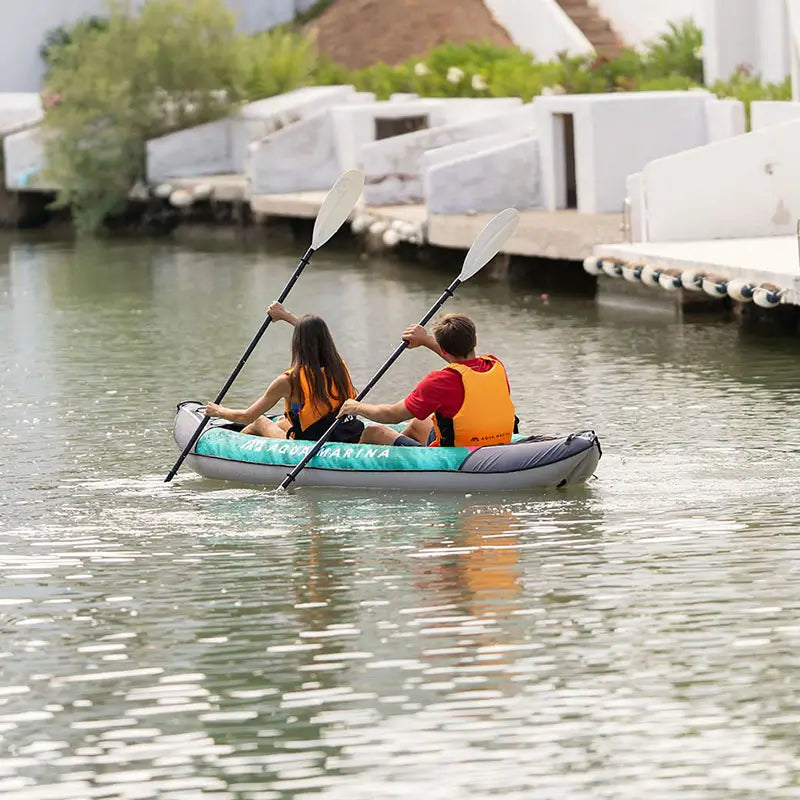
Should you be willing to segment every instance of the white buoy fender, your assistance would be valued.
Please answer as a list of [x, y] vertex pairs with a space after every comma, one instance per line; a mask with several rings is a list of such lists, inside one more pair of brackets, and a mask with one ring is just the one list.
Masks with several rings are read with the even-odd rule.
[[659, 285], [664, 289], [668, 291], [675, 291], [682, 287], [680, 271], [673, 269], [665, 269], [659, 277]]
[[173, 191], [173, 187], [169, 183], [164, 183], [157, 186], [154, 191], [155, 196], [161, 199], [165, 199], [169, 198]]
[[659, 279], [664, 270], [660, 267], [656, 267], [649, 265], [644, 265], [641, 272], [641, 282], [652, 288], [658, 287], [660, 286]]
[[383, 233], [382, 238], [384, 245], [390, 248], [394, 247], [398, 244], [400, 240], [400, 236], [397, 230], [393, 228], [389, 228]]
[[372, 220], [368, 215], [360, 214], [356, 214], [351, 223], [351, 231], [357, 235], [366, 231], [369, 227], [372, 221]]
[[602, 269], [600, 266], [598, 257], [594, 256], [589, 256], [583, 260], [583, 268], [589, 275], [596, 276], [601, 275]]
[[703, 279], [702, 288], [707, 294], [713, 297], [720, 298], [727, 295], [727, 291], [728, 279], [724, 277], [716, 275], [708, 275]]
[[387, 230], [388, 226], [387, 222], [384, 220], [378, 220], [371, 223], [368, 229], [370, 234], [376, 236], [382, 236], [385, 231]]
[[759, 306], [765, 308], [773, 308], [780, 304], [783, 296], [784, 292], [781, 288], [773, 284], [762, 284], [755, 289], [753, 296], [753, 301]]
[[641, 273], [643, 268], [643, 264], [631, 263], [630, 262], [622, 265], [622, 276], [626, 281], [633, 282], [639, 282], [641, 279]]
[[685, 290], [697, 292], [702, 291], [702, 285], [705, 273], [690, 270], [686, 270], [681, 273], [681, 282], [682, 286]]
[[601, 264], [603, 273], [611, 277], [621, 277], [622, 273], [622, 263], [615, 259], [603, 258], [600, 263]]
[[185, 189], [175, 189], [168, 198], [171, 205], [177, 208], [185, 208], [191, 206], [194, 200], [192, 193]]
[[729, 282], [727, 286], [727, 294], [733, 299], [740, 302], [749, 302], [753, 300], [754, 291], [756, 287], [752, 284], [737, 279]]

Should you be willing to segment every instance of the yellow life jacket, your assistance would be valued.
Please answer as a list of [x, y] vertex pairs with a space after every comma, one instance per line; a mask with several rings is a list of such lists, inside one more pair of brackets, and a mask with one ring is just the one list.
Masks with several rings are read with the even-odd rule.
[[505, 370], [497, 360], [486, 356], [480, 357], [493, 362], [489, 371], [478, 372], [463, 364], [451, 363], [446, 368], [460, 373], [464, 389], [464, 402], [452, 420], [436, 412], [433, 419], [436, 436], [432, 446], [470, 447], [501, 444], [511, 442], [515, 424], [515, 408], [510, 396]]
[[[325, 402], [320, 405], [314, 402], [307, 368], [302, 367], [297, 370], [298, 383], [302, 400], [302, 404], [292, 404], [287, 397], [285, 403], [285, 415], [292, 423], [292, 428], [287, 434], [287, 438], [296, 439], [318, 439], [333, 422], [338, 411], [345, 399], [356, 397], [356, 393], [345, 364], [348, 382], [348, 396], [340, 399], [336, 394], [330, 394]], [[292, 369], [284, 371], [288, 376]], [[341, 423], [340, 428], [347, 423]]]

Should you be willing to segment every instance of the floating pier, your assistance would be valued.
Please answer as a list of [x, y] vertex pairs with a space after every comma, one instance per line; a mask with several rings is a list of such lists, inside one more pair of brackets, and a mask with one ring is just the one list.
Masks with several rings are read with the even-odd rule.
[[[596, 247], [593, 255], [584, 260], [584, 269], [602, 284], [611, 279], [645, 291], [657, 292], [675, 306], [694, 303], [699, 298], [721, 300], [727, 299], [742, 304], [752, 303], [763, 308], [776, 308], [782, 305], [800, 306], [800, 224], [797, 235], [703, 241], [671, 242], [649, 242], [633, 244], [607, 244]], [[610, 294], [619, 294], [618, 287], [607, 285]]]

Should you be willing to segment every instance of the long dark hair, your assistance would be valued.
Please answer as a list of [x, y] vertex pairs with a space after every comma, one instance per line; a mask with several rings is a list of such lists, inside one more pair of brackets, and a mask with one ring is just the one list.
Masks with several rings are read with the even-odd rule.
[[311, 393], [311, 398], [303, 398], [304, 403], [308, 401], [319, 408], [329, 405], [333, 396], [337, 397], [340, 403], [351, 396], [352, 388], [349, 373], [337, 350], [327, 324], [321, 317], [307, 314], [300, 318], [295, 326], [291, 345], [292, 363], [289, 375], [293, 396], [300, 395], [299, 369], [304, 367]]

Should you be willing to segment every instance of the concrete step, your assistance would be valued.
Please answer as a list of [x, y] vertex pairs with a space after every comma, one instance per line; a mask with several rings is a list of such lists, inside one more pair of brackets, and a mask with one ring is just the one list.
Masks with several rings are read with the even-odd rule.
[[596, 49], [606, 55], [615, 55], [620, 49], [622, 42], [607, 20], [600, 15], [595, 7], [589, 4], [588, 0], [557, 0], [560, 6]]

